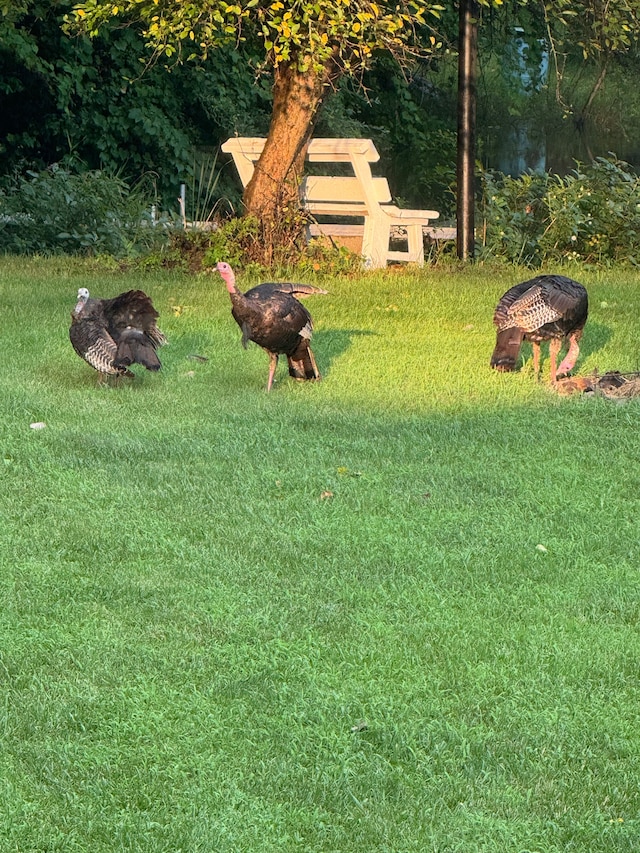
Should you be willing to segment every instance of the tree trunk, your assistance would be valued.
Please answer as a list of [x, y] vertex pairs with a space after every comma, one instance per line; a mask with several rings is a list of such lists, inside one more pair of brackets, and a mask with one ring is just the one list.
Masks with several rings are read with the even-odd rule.
[[477, 44], [478, 34], [478, 7], [477, 0], [460, 0], [459, 9], [459, 53], [458, 76], [458, 124], [457, 147], [457, 254], [460, 259], [472, 261], [474, 256], [475, 228], [474, 208], [475, 204], [476, 107]]
[[582, 138], [587, 154], [588, 159], [592, 161], [596, 158], [592, 151], [586, 131], [586, 125], [589, 115], [591, 106], [596, 95], [604, 83], [608, 68], [607, 59], [609, 58], [605, 56], [598, 78], [589, 95], [586, 102], [576, 118], [574, 120], [574, 126], [579, 134]]
[[265, 226], [282, 221], [283, 214], [288, 210], [298, 207], [298, 186], [302, 175], [307, 145], [311, 138], [318, 111], [332, 83], [339, 74], [333, 58], [319, 71], [312, 69], [303, 72], [299, 70], [295, 61], [280, 64], [275, 71], [273, 109], [269, 131], [262, 154], [256, 165], [253, 176], [245, 190], [243, 199], [247, 212], [258, 217]]

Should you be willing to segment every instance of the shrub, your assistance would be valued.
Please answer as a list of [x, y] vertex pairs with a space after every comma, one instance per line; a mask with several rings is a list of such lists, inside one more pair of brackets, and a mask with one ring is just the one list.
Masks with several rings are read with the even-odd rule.
[[[295, 269], [297, 275], [307, 275], [313, 272], [337, 274], [355, 272], [361, 268], [362, 258], [344, 247], [325, 244], [317, 239], [307, 242], [304, 232], [304, 217], [297, 211], [291, 215], [291, 222], [285, 216], [281, 223], [283, 243], [267, 256], [261, 223], [253, 216], [234, 217], [218, 221], [211, 229], [177, 228], [170, 231], [168, 247], [152, 260], [162, 266], [182, 267], [196, 272], [213, 267], [219, 260], [225, 260], [238, 269], [273, 270], [281, 271]], [[145, 266], [151, 265], [151, 259], [147, 259]]]
[[640, 179], [626, 163], [615, 158], [598, 158], [589, 166], [579, 164], [568, 176], [527, 173], [517, 178], [489, 172], [483, 174], [484, 191], [481, 207], [483, 238], [479, 256], [483, 258], [502, 257], [512, 262], [536, 266], [549, 261], [581, 260], [588, 263], [629, 263], [640, 266]]
[[148, 246], [161, 235], [161, 230], [151, 227], [151, 199], [139, 189], [132, 190], [121, 178], [98, 171], [88, 171], [80, 175], [56, 166], [40, 172], [28, 171], [0, 190], [0, 251], [19, 254], [55, 253], [112, 254], [118, 256], [133, 254]]

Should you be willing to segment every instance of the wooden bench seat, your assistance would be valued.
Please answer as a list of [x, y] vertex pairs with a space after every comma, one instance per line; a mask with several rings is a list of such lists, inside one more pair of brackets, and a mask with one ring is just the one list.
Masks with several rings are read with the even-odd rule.
[[[352, 176], [308, 174], [302, 179], [300, 187], [301, 206], [312, 218], [308, 231], [310, 237], [320, 235], [329, 236], [362, 235], [362, 254], [370, 268], [384, 267], [390, 261], [407, 261], [422, 265], [424, 261], [424, 234], [434, 239], [449, 239], [455, 236], [455, 229], [435, 229], [429, 224], [440, 215], [434, 210], [405, 210], [391, 204], [391, 192], [386, 178], [372, 176], [371, 165], [380, 159], [372, 140], [352, 138], [315, 138], [309, 144], [306, 157], [309, 163], [338, 164], [348, 164]], [[221, 150], [232, 155], [240, 178], [245, 188], [250, 180], [265, 143], [264, 138], [235, 138], [227, 139]], [[393, 240], [406, 240], [407, 250], [392, 249], [389, 243]], [[362, 220], [357, 222], [344, 222], [353, 219]]]

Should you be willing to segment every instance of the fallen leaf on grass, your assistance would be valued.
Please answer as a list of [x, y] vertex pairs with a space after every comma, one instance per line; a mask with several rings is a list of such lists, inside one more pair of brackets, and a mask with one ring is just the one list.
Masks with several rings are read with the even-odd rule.
[[330, 491], [326, 490], [320, 494], [320, 500], [325, 500], [334, 497], [334, 493]]

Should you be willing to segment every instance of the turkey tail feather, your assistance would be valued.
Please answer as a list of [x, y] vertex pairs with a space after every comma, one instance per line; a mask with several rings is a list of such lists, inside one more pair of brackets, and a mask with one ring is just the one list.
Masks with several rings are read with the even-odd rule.
[[284, 283], [280, 283], [276, 285], [278, 290], [285, 293], [289, 293], [298, 298], [310, 295], [327, 295], [329, 291], [315, 286], [302, 284]]
[[319, 371], [312, 351], [307, 342], [303, 339], [300, 343], [295, 352], [287, 356], [289, 369], [289, 375], [294, 378], [302, 380], [320, 380], [321, 376]]
[[131, 329], [123, 334], [118, 344], [117, 354], [113, 362], [114, 366], [120, 368], [127, 367], [132, 364], [139, 363], [147, 369], [151, 371], [157, 371], [161, 369], [161, 364], [153, 346], [140, 331]]
[[498, 332], [496, 344], [490, 363], [492, 368], [501, 371], [512, 371], [514, 370], [524, 336], [524, 330], [516, 327], [512, 327]]

